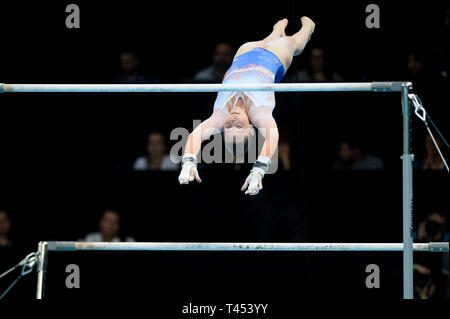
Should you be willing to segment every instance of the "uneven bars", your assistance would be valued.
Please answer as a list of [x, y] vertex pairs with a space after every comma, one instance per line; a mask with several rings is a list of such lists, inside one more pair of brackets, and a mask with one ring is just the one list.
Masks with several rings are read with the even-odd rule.
[[0, 93], [29, 93], [33, 92], [50, 93], [67, 93], [72, 92], [77, 93], [81, 92], [102, 93], [125, 92], [134, 93], [157, 92], [207, 92], [230, 91], [267, 91], [290, 92], [327, 92], [348, 91], [353, 92], [358, 91], [381, 92], [400, 92], [402, 87], [405, 82], [368, 82], [350, 83], [338, 82], [336, 83], [293, 83], [253, 84], [10, 84], [0, 83]]
[[[393, 251], [403, 251], [403, 243], [261, 243], [217, 242], [115, 242], [82, 242], [60, 241], [50, 241], [46, 243], [48, 251], [150, 251], [294, 251]], [[431, 242], [429, 243], [414, 243], [413, 248], [415, 251], [449, 252], [449, 242]]]
[[[407, 96], [412, 87], [411, 82], [361, 82], [359, 83], [287, 83], [265, 84], [140, 84], [13, 84], [0, 83], [0, 93], [22, 93], [33, 92], [54, 93], [101, 92], [105, 93], [122, 92], [136, 93], [149, 92], [208, 92], [231, 91], [267, 91], [290, 92], [355, 92], [359, 91], [370, 92], [402, 92], [402, 105], [404, 124], [404, 132], [403, 143], [405, 152], [402, 157], [403, 163], [403, 184], [402, 188], [403, 194], [403, 243], [398, 246], [391, 246], [395, 244], [374, 244], [380, 246], [376, 249], [368, 246], [365, 248], [361, 247], [356, 251], [368, 251], [378, 250], [382, 247], [389, 251], [403, 250], [404, 278], [404, 299], [413, 299], [413, 282], [412, 273], [413, 265], [412, 250], [418, 251], [419, 246], [413, 245], [411, 232], [412, 224], [412, 164], [412, 154], [410, 154], [409, 137], [410, 106]], [[357, 250], [346, 244], [346, 251]], [[344, 250], [342, 246], [333, 250], [337, 251]], [[428, 250], [433, 247], [429, 243]], [[448, 242], [445, 250], [448, 251]], [[317, 245], [316, 250], [321, 250]], [[328, 247], [327, 251], [332, 249]]]

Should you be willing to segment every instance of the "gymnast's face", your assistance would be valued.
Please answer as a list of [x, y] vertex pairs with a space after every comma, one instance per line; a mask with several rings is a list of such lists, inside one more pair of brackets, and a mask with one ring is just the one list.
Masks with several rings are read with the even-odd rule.
[[246, 110], [239, 106], [234, 106], [230, 111], [229, 115], [226, 117], [224, 125], [224, 136], [226, 141], [234, 141], [238, 143], [243, 142], [245, 137], [252, 134], [253, 128], [249, 121], [249, 118]]

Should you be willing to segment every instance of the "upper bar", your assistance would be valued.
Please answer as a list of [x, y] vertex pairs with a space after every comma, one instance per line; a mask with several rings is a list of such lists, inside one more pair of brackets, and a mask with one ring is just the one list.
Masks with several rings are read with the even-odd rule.
[[0, 93], [23, 93], [38, 92], [51, 93], [88, 92], [97, 93], [128, 92], [133, 93], [156, 92], [207, 92], [230, 91], [266, 91], [289, 92], [329, 92], [348, 91], [352, 92], [359, 91], [384, 92], [401, 92], [402, 83], [408, 82], [375, 82], [341, 83], [293, 83], [253, 84], [8, 84], [0, 83]]
[[[403, 247], [403, 243], [233, 243], [210, 243], [202, 242], [198, 243], [194, 242], [105, 242], [80, 242], [48, 241], [48, 251], [82, 251], [89, 250], [112, 251], [402, 251]], [[449, 252], [449, 242], [436, 242], [434, 243], [414, 243], [414, 251], [432, 251]]]

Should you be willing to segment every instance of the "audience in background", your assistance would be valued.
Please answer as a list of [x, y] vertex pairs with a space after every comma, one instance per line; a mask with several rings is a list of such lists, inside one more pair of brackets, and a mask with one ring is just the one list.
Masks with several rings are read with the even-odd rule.
[[427, 75], [425, 71], [425, 57], [423, 53], [419, 51], [411, 51], [407, 56], [407, 66], [406, 73], [403, 80], [412, 81], [414, 89], [416, 93], [422, 95], [422, 99], [423, 97], [424, 91], [426, 87], [426, 81]]
[[120, 74], [118, 77], [116, 82], [119, 84], [143, 84], [156, 83], [160, 81], [156, 79], [150, 79], [146, 77], [140, 73], [140, 64], [141, 64], [140, 60], [137, 56], [136, 53], [130, 50], [126, 50], [121, 52], [119, 57], [120, 63]]
[[447, 218], [445, 214], [439, 211], [433, 211], [422, 221], [419, 224], [418, 228], [416, 232], [414, 232], [413, 237], [415, 242], [440, 242], [449, 240], [449, 235], [446, 231], [446, 224]]
[[[435, 299], [448, 298], [448, 253], [438, 254], [434, 255], [417, 253], [414, 257], [414, 290], [416, 298], [425, 299]], [[413, 233], [414, 242], [421, 243], [449, 241], [449, 235], [446, 231], [446, 216], [441, 212], [435, 211], [427, 215], [424, 220], [419, 223], [417, 231]]]
[[299, 70], [293, 75], [287, 79], [287, 82], [338, 82], [343, 81], [343, 78], [338, 74], [329, 69], [329, 67], [325, 51], [323, 48], [313, 47], [310, 52], [309, 63], [307, 67]]
[[147, 155], [137, 158], [133, 165], [133, 169], [137, 171], [150, 170], [158, 170], [167, 171], [178, 170], [178, 165], [171, 160], [170, 156], [167, 151], [167, 145], [164, 137], [162, 133], [158, 132], [153, 133], [149, 134], [147, 144]]
[[415, 52], [414, 53], [410, 53], [407, 58], [407, 61], [408, 77], [412, 82], [421, 81], [424, 79], [424, 57], [421, 53]]
[[6, 211], [2, 210], [0, 210], [0, 247], [7, 247], [12, 246], [12, 242], [9, 237], [9, 233], [11, 226], [11, 222], [9, 217]]
[[[418, 169], [427, 170], [443, 170], [445, 167], [444, 163], [430, 135], [425, 136], [425, 146], [426, 154], [425, 159], [413, 162], [414, 168]], [[442, 141], [439, 137], [435, 137], [436, 142], [441, 150], [442, 153], [443, 147], [444, 145]]]
[[288, 134], [280, 133], [279, 137], [278, 150], [278, 155], [279, 159], [278, 163], [279, 165], [279, 169], [284, 170], [282, 171], [287, 171], [291, 170], [292, 167], [291, 162], [291, 142]]
[[119, 237], [120, 225], [120, 216], [118, 212], [114, 210], [109, 209], [105, 210], [100, 220], [98, 227], [100, 231], [87, 234], [83, 241], [90, 242], [119, 242], [123, 241], [130, 242], [136, 241], [131, 237], [126, 237], [124, 241]]
[[362, 146], [356, 139], [345, 139], [340, 142], [339, 147], [339, 157], [333, 164], [333, 169], [339, 169], [362, 170], [379, 170], [384, 168], [384, 164], [381, 158], [373, 156], [368, 154], [363, 151]]
[[449, 80], [450, 56], [450, 10], [447, 6], [444, 11], [443, 18], [441, 24], [436, 31], [438, 41], [435, 45], [434, 52], [434, 63], [437, 69], [438, 74], [442, 79]]
[[196, 81], [202, 82], [206, 82], [221, 83], [226, 72], [231, 65], [234, 56], [233, 51], [231, 44], [225, 42], [221, 42], [216, 45], [213, 56], [213, 64], [206, 68], [201, 70], [195, 74], [194, 79]]

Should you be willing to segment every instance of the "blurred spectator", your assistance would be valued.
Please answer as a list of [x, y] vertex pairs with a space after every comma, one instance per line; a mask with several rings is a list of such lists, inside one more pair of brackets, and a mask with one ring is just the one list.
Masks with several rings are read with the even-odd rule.
[[176, 164], [171, 160], [170, 156], [167, 152], [167, 145], [163, 134], [158, 132], [150, 133], [148, 137], [147, 147], [147, 151], [148, 155], [137, 158], [132, 168], [137, 171], [148, 170], [161, 170], [165, 171], [178, 170], [178, 164]]
[[[427, 170], [443, 170], [445, 167], [441, 157], [430, 135], [427, 135], [425, 139], [425, 146], [426, 154], [425, 159], [414, 162], [414, 168], [418, 169]], [[443, 143], [441, 139], [435, 137], [436, 142], [441, 150], [441, 153], [443, 150]]]
[[279, 137], [278, 150], [279, 162], [278, 162], [280, 166], [279, 166], [283, 171], [287, 171], [291, 170], [292, 167], [291, 162], [291, 144], [289, 136], [286, 134], [280, 133]]
[[[119, 237], [120, 225], [120, 216], [117, 211], [108, 209], [103, 214], [99, 223], [99, 231], [97, 232], [87, 234], [83, 241], [90, 242], [119, 242], [123, 240]], [[134, 242], [135, 240], [130, 237], [126, 237], [124, 241], [129, 242]]]
[[[417, 298], [424, 299], [435, 299], [448, 298], [448, 253], [438, 254], [440, 255], [420, 254], [415, 254], [414, 261], [414, 291]], [[413, 233], [414, 242], [440, 242], [449, 240], [449, 235], [446, 231], [446, 216], [440, 212], [436, 211], [429, 214], [419, 225], [417, 231]]]
[[450, 10], [448, 6], [444, 9], [444, 14], [441, 25], [436, 31], [436, 39], [440, 39], [439, 40], [434, 51], [435, 58], [437, 66], [437, 71], [441, 77], [447, 80], [449, 79], [449, 69], [450, 65], [449, 61], [450, 55]]
[[446, 231], [446, 216], [442, 213], [438, 211], [434, 211], [427, 216], [424, 220], [420, 222], [417, 231], [413, 234], [414, 242], [434, 242], [449, 241], [449, 235]]
[[141, 74], [140, 73], [139, 68], [141, 63], [134, 51], [126, 50], [121, 52], [119, 57], [120, 61], [120, 74], [117, 79], [117, 84], [141, 84], [156, 83], [160, 81], [156, 79], [150, 79]]
[[287, 80], [289, 82], [338, 82], [343, 81], [343, 78], [338, 74], [330, 70], [329, 67], [324, 49], [317, 47], [313, 47], [310, 52], [309, 64], [308, 64], [307, 68], [301, 69]]
[[7, 247], [12, 246], [12, 242], [9, 238], [9, 233], [11, 225], [11, 222], [9, 217], [6, 211], [2, 210], [0, 210], [0, 247]]
[[406, 57], [406, 73], [402, 80], [408, 81], [412, 82], [415, 93], [420, 96], [422, 100], [426, 102], [428, 97], [432, 97], [435, 93], [435, 87], [436, 83], [439, 79], [439, 75], [433, 72], [432, 68], [428, 62], [430, 61], [428, 53], [426, 54], [420, 49], [409, 51]]
[[195, 74], [194, 79], [195, 81], [208, 82], [221, 83], [226, 72], [232, 63], [233, 57], [233, 50], [232, 45], [226, 42], [221, 42], [216, 45], [215, 50], [213, 56], [213, 64], [206, 68], [201, 70]]
[[339, 147], [339, 157], [333, 164], [333, 169], [340, 169], [363, 170], [378, 170], [384, 168], [384, 164], [381, 158], [366, 154], [362, 149], [361, 145], [357, 140], [341, 140]]
[[415, 84], [419, 84], [425, 81], [425, 71], [424, 67], [425, 59], [423, 54], [419, 52], [412, 52], [408, 54], [407, 59], [407, 79]]

